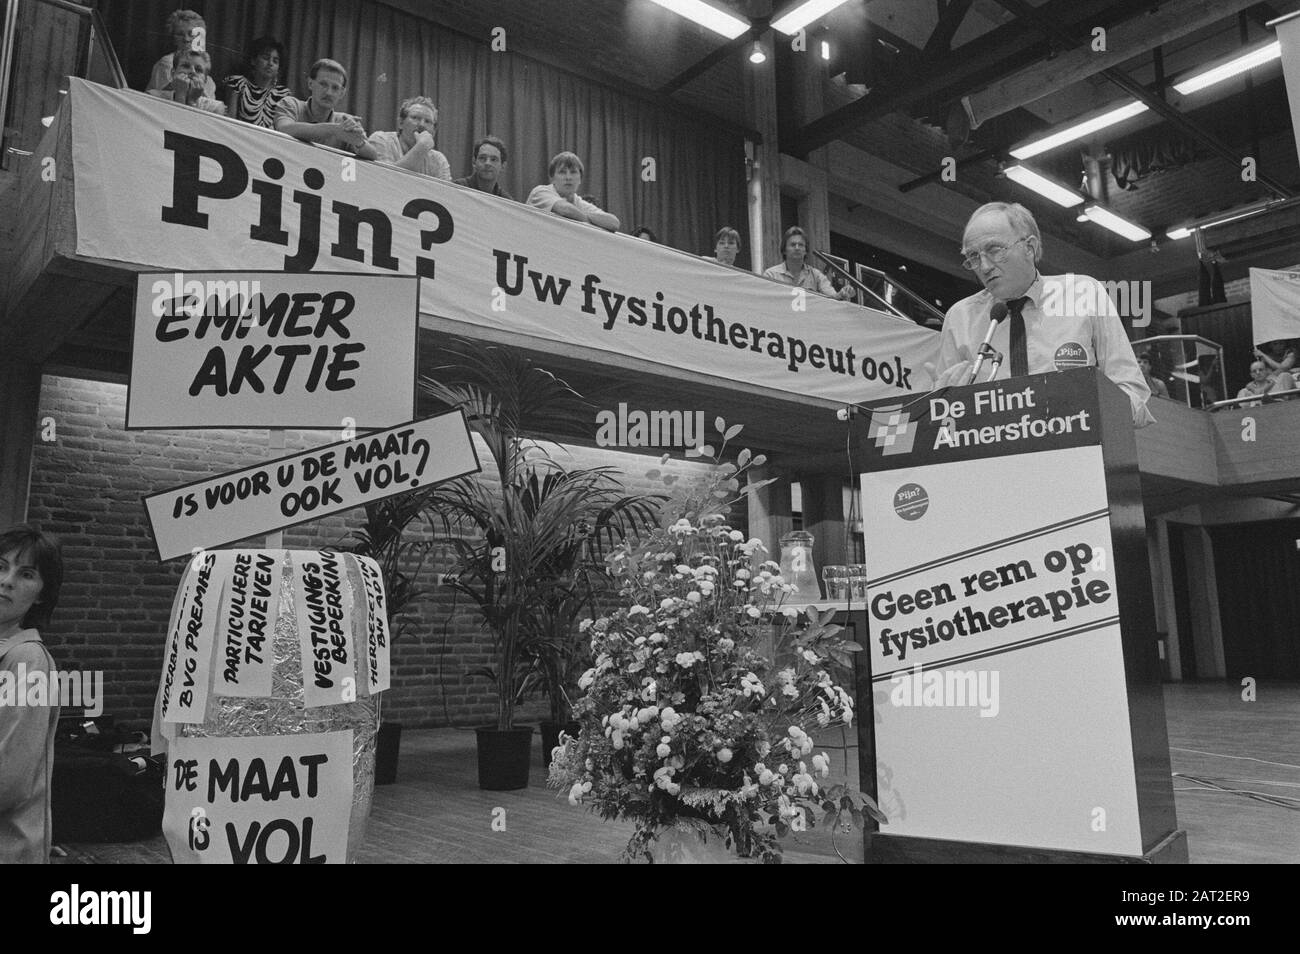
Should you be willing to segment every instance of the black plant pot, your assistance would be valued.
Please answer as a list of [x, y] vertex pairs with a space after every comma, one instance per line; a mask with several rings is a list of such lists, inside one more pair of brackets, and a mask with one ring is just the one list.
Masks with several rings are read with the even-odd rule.
[[476, 728], [479, 788], [492, 791], [513, 790], [527, 787], [529, 782], [529, 765], [533, 730], [532, 726], [503, 730], [488, 728]]
[[577, 736], [581, 729], [581, 724], [575, 720], [571, 720], [565, 723], [546, 721], [540, 722], [540, 731], [542, 742], [542, 764], [544, 771], [549, 772], [552, 751], [559, 743], [559, 736], [562, 730], [572, 736]]
[[375, 785], [392, 784], [396, 782], [401, 733], [402, 727], [400, 723], [390, 722], [382, 722], [377, 733], [375, 761]]

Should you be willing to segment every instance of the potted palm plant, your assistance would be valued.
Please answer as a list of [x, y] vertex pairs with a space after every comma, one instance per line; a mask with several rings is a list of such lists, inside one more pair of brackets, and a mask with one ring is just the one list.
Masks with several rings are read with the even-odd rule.
[[532, 728], [516, 726], [515, 707], [528, 686], [537, 682], [535, 659], [547, 655], [554, 632], [537, 621], [561, 600], [586, 529], [618, 539], [652, 524], [657, 497], [626, 494], [612, 467], [575, 468], [528, 437], [574, 433], [592, 421], [579, 395], [556, 377], [525, 358], [500, 348], [473, 345], [450, 348], [452, 363], [420, 379], [423, 392], [438, 405], [462, 408], [472, 431], [484, 441], [490, 462], [481, 474], [452, 481], [432, 490], [428, 504], [452, 539], [460, 559], [448, 585], [473, 602], [492, 641], [492, 665], [480, 671], [495, 684], [496, 724], [478, 730], [480, 786], [494, 790], [526, 787]]
[[[430, 551], [427, 539], [416, 539], [412, 533], [413, 525], [428, 523], [427, 506], [431, 489], [391, 497], [365, 505], [365, 522], [352, 536], [351, 551], [374, 559], [379, 566], [386, 596], [385, 608], [390, 641], [395, 642], [412, 626], [410, 613], [430, 592], [419, 583]], [[382, 720], [377, 734], [375, 784], [390, 784], [396, 781], [402, 725], [394, 720]]]

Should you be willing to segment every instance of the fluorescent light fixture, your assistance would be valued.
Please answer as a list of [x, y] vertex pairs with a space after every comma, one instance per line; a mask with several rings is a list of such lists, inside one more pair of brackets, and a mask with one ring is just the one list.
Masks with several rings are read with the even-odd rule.
[[1011, 165], [1002, 170], [1008, 178], [1066, 208], [1070, 208], [1083, 203], [1085, 199], [1073, 191], [1022, 165]]
[[806, 0], [771, 23], [772, 28], [788, 35], [793, 35], [806, 26], [844, 4], [848, 0]]
[[1133, 223], [1098, 205], [1092, 205], [1085, 208], [1084, 212], [1091, 221], [1105, 228], [1133, 241], [1144, 241], [1151, 238], [1151, 233], [1142, 227]]
[[730, 39], [735, 39], [749, 30], [751, 26], [748, 22], [699, 0], [651, 0], [656, 4]]
[[759, 41], [755, 41], [752, 46], [751, 50], [748, 57], [749, 61], [754, 64], [763, 64], [766, 60], [766, 55]]
[[1147, 110], [1148, 106], [1144, 103], [1134, 100], [1089, 119], [1073, 124], [1039, 139], [1010, 150], [1012, 156], [1018, 159], [1026, 159], [1048, 151], [1066, 143], [1082, 138], [1094, 132], [1123, 121]]
[[1168, 230], [1166, 234], [1169, 239], [1174, 240], [1181, 240], [1190, 237], [1194, 233], [1192, 229], [1184, 226]]
[[1090, 221], [1089, 216], [1085, 213], [1081, 213], [1076, 216], [1076, 222], [1082, 223]]
[[829, 41], [822, 40], [820, 44], [821, 57], [825, 60], [829, 61], [831, 58], [831, 53]]
[[1248, 71], [1259, 66], [1281, 57], [1281, 41], [1274, 41], [1263, 46], [1240, 54], [1225, 62], [1188, 78], [1174, 85], [1174, 89], [1181, 94], [1193, 93]]
[[1258, 214], [1267, 210], [1265, 206], [1245, 209], [1235, 213], [1230, 213], [1222, 217], [1218, 218], [1202, 223], [1199, 227], [1203, 229], [1215, 227]]

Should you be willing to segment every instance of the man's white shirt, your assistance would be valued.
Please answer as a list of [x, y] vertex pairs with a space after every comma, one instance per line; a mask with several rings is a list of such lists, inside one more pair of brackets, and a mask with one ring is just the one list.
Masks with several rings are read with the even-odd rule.
[[[1117, 312], [1102, 283], [1085, 275], [1038, 276], [1025, 294], [1030, 300], [1023, 306], [1029, 374], [1068, 370], [1075, 367], [1096, 366], [1128, 395], [1132, 405], [1134, 425], [1140, 427], [1155, 422], [1146, 405], [1151, 395]], [[974, 359], [988, 329], [990, 310], [997, 299], [985, 289], [954, 304], [946, 316], [941, 337], [937, 369], [941, 373], [961, 361]], [[1010, 377], [1010, 316], [996, 326], [990, 345], [1005, 356], [996, 378]], [[984, 377], [989, 366], [986, 362], [980, 376]]]

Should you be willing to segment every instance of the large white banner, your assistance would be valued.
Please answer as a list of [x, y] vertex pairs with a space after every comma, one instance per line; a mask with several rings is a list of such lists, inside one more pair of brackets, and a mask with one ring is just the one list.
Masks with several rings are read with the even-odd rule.
[[78, 254], [172, 270], [259, 270], [359, 272], [421, 276], [420, 312], [510, 334], [523, 345], [531, 338], [577, 345], [764, 387], [846, 402], [892, 397], [929, 387], [922, 365], [936, 358], [938, 335], [907, 321], [790, 288], [677, 251], [576, 223], [464, 188], [301, 144], [279, 134], [129, 91], [117, 91], [74, 79], [70, 90]]
[[1276, 32], [1280, 43], [1282, 64], [1292, 120], [1293, 134], [1298, 152], [1300, 152], [1300, 13], [1296, 13], [1276, 24]]
[[365, 428], [387, 427], [414, 418], [418, 283], [413, 277], [243, 272], [144, 273], [138, 276], [126, 428], [236, 427]]
[[1282, 271], [1250, 268], [1252, 330], [1252, 341], [1257, 345], [1274, 340], [1300, 338], [1300, 271]]

